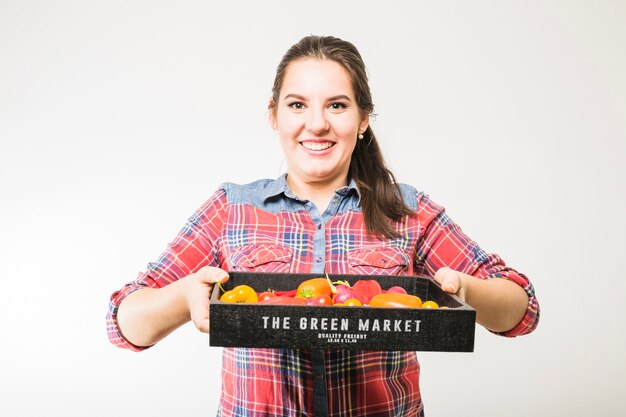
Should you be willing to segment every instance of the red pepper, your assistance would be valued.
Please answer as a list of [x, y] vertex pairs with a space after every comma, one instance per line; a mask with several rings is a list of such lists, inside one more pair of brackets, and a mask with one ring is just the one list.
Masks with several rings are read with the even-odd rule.
[[365, 305], [369, 304], [370, 300], [375, 296], [382, 293], [382, 289], [378, 281], [374, 280], [357, 280], [352, 287], [354, 294], [361, 302]]
[[295, 288], [294, 290], [280, 291], [274, 291], [274, 292], [277, 296], [294, 297], [295, 297], [297, 291]]
[[303, 298], [299, 298], [286, 296], [278, 296], [271, 298], [258, 302], [258, 304], [281, 305], [307, 305], [307, 300]]
[[331, 297], [327, 295], [322, 295], [312, 298], [308, 298], [306, 299], [307, 305], [331, 306], [333, 305], [333, 301]]

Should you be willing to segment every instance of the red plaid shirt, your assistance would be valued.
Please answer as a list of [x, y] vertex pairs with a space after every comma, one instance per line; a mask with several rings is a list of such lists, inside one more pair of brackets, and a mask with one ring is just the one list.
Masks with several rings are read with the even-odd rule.
[[[367, 235], [359, 205], [359, 195], [354, 182], [338, 190], [324, 213], [319, 213], [312, 203], [300, 200], [290, 191], [283, 176], [276, 180], [262, 180], [246, 185], [224, 184], [190, 219], [159, 259], [134, 281], [112, 295], [107, 320], [109, 338], [115, 345], [134, 350], [142, 350], [124, 339], [118, 329], [116, 315], [119, 304], [131, 292], [144, 287], [162, 287], [207, 265], [230, 271], [353, 274], [406, 275], [432, 275], [441, 267], [446, 266], [482, 279], [501, 277], [511, 280], [524, 288], [530, 298], [526, 314], [516, 327], [502, 335], [511, 337], [531, 332], [537, 326], [539, 309], [532, 285], [524, 275], [507, 266], [497, 255], [486, 253], [454, 224], [441, 207], [434, 203], [424, 194], [406, 185], [401, 186], [405, 202], [417, 215], [405, 218], [395, 225], [402, 238], [381, 240]], [[220, 415], [225, 417], [313, 416], [313, 375], [310, 350], [224, 348]], [[423, 416], [423, 410], [419, 387], [419, 365], [414, 352], [347, 351], [330, 349], [325, 351], [328, 410], [330, 416]]]

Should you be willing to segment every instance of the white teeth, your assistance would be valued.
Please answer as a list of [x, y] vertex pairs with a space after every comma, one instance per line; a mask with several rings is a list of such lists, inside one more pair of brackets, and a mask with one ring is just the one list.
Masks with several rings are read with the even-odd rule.
[[317, 142], [302, 142], [301, 144], [307, 149], [317, 151], [327, 149], [334, 145], [333, 143], [329, 142], [325, 142], [321, 143]]

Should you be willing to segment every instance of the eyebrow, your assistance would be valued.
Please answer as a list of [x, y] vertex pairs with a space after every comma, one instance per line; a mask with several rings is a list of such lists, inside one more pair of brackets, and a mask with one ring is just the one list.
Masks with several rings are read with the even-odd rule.
[[[331, 101], [344, 100], [351, 102], [352, 101], [348, 96], [344, 95], [338, 95], [327, 98], [327, 101]], [[290, 93], [292, 94], [287, 94], [283, 99], [285, 100], [290, 98], [294, 98], [296, 99], [305, 101], [306, 99], [305, 97], [298, 94]]]

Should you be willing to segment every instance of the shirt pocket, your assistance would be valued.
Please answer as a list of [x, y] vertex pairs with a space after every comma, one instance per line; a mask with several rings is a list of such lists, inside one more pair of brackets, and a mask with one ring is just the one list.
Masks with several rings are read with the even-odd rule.
[[400, 275], [405, 274], [409, 270], [410, 260], [410, 256], [404, 251], [398, 248], [392, 247], [374, 247], [355, 250], [348, 253], [347, 257], [350, 273], [362, 275]]
[[283, 272], [290, 272], [293, 255], [293, 249], [275, 244], [263, 244], [259, 243], [238, 248], [234, 250], [231, 256], [231, 267], [233, 271], [262, 272], [278, 273]]

